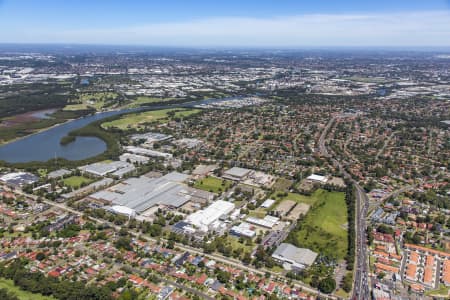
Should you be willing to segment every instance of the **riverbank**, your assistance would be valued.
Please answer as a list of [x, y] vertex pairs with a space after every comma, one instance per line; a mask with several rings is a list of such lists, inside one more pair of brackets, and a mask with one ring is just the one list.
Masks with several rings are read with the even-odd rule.
[[29, 123], [25, 123], [11, 127], [6, 127], [0, 128], [0, 147], [29, 137], [43, 132], [62, 125], [87, 116], [93, 113], [93, 111], [65, 112], [61, 111], [56, 111], [52, 117]]
[[[178, 108], [193, 108], [198, 105], [224, 101], [230, 98], [224, 98], [222, 99], [210, 99], [194, 101], [170, 103], [159, 105], [144, 106], [132, 109], [117, 109], [88, 115], [60, 124], [56, 124], [48, 129], [38, 132], [0, 146], [0, 155], [1, 165], [20, 168], [34, 166], [44, 167], [49, 165], [50, 160], [54, 169], [56, 161], [64, 162], [67, 166], [76, 166], [93, 160], [114, 158], [119, 152], [117, 142], [123, 135], [123, 133], [110, 130], [106, 131], [99, 127], [101, 123], [116, 119], [125, 114], [145, 111]], [[65, 145], [61, 145], [61, 139], [69, 135], [82, 137], [74, 140], [71, 138], [73, 142]]]

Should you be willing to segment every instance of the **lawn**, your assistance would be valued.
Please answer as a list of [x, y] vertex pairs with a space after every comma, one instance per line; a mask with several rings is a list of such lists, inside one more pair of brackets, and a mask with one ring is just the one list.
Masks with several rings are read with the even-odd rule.
[[21, 290], [19, 287], [15, 286], [12, 280], [8, 280], [3, 278], [0, 278], [0, 289], [4, 288], [11, 292], [12, 292], [21, 300], [53, 300], [56, 298], [40, 295], [42, 294], [36, 294], [26, 291]]
[[209, 176], [202, 179], [197, 180], [194, 185], [194, 187], [203, 190], [215, 193], [228, 190], [228, 189], [231, 185], [231, 182], [227, 180], [224, 180], [214, 177]]
[[63, 179], [64, 184], [67, 186], [74, 188], [79, 188], [84, 182], [84, 184], [88, 184], [94, 181], [93, 179], [87, 178], [83, 176], [73, 176]]
[[435, 290], [431, 290], [426, 292], [426, 295], [430, 296], [447, 297], [450, 291], [450, 287], [446, 287], [445, 285], [441, 284], [440, 285], [439, 289]]
[[320, 189], [317, 189], [311, 196], [307, 196], [295, 193], [287, 193], [287, 195], [284, 195], [284, 193], [279, 191], [275, 192], [270, 196], [274, 199], [279, 203], [283, 200], [292, 200], [298, 203], [305, 203], [311, 205], [313, 205], [318, 201], [324, 197], [325, 197], [328, 192], [324, 190]]
[[143, 124], [155, 122], [164, 123], [169, 121], [169, 115], [174, 112], [173, 118], [181, 118], [188, 117], [201, 111], [198, 109], [184, 109], [174, 108], [172, 109], [168, 109], [149, 111], [137, 113], [128, 114], [124, 115], [119, 118], [115, 120], [103, 123], [102, 127], [107, 129], [112, 127], [123, 130], [140, 128]]
[[348, 299], [350, 295], [341, 288], [340, 288], [335, 292], [335, 296], [336, 295], [342, 298], [347, 299]]
[[76, 98], [69, 100], [69, 104], [64, 107], [64, 110], [70, 111], [77, 110], [84, 110], [90, 108], [95, 108], [96, 110], [100, 110], [105, 107], [110, 106], [114, 104], [114, 100], [118, 98], [118, 94], [111, 92], [94, 92], [92, 93], [80, 93]]
[[347, 239], [348, 234], [346, 229], [347, 219], [347, 210], [345, 200], [345, 194], [341, 192], [329, 192], [322, 190], [318, 190], [310, 197], [298, 195], [293, 198], [287, 196], [286, 199], [294, 200], [312, 205], [310, 210], [306, 217], [299, 223], [296, 230], [292, 231], [287, 240], [299, 246], [308, 248], [314, 251], [339, 259], [343, 259], [346, 255], [348, 242]]
[[158, 98], [143, 96], [140, 96], [125, 106], [128, 108], [138, 107], [143, 105], [161, 102], [164, 102], [173, 100], [176, 98]]
[[239, 238], [234, 236], [227, 236], [226, 245], [230, 245], [231, 246], [233, 250], [238, 249], [242, 249], [244, 253], [246, 252], [250, 252], [253, 250], [254, 244], [252, 243], [251, 245], [247, 245], [247, 241], [245, 238], [244, 241], [245, 242], [241, 243], [239, 242]]
[[288, 191], [289, 188], [292, 184], [293, 182], [294, 181], [283, 178], [278, 178], [273, 186], [274, 189], [278, 191]]

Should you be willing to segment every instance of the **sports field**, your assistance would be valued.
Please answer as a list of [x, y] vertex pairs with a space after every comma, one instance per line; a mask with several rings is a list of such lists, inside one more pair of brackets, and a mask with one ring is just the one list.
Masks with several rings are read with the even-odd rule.
[[310, 210], [306, 217], [301, 221], [297, 229], [290, 234], [289, 241], [300, 246], [305, 247], [317, 252], [339, 259], [343, 259], [346, 255], [348, 243], [347, 238], [347, 210], [345, 200], [345, 193], [339, 192], [329, 192], [318, 189], [311, 197], [299, 195], [294, 197], [285, 197], [288, 199], [294, 200], [312, 205]]
[[146, 123], [150, 123], [155, 122], [164, 123], [169, 121], [169, 115], [173, 113], [173, 118], [181, 118], [190, 116], [201, 111], [197, 109], [186, 109], [172, 108], [174, 109], [169, 109], [149, 111], [137, 113], [128, 114], [124, 115], [117, 119], [112, 121], [103, 123], [102, 126], [104, 128], [110, 128], [112, 127], [123, 130], [139, 128]]
[[92, 182], [93, 182], [93, 180], [89, 178], [87, 178], [83, 176], [73, 176], [63, 179], [64, 184], [70, 187], [75, 188], [79, 188], [83, 183], [88, 184]]
[[194, 187], [203, 190], [215, 193], [217, 193], [221, 191], [225, 191], [231, 186], [231, 182], [226, 180], [219, 179], [219, 178], [208, 176], [195, 182]]

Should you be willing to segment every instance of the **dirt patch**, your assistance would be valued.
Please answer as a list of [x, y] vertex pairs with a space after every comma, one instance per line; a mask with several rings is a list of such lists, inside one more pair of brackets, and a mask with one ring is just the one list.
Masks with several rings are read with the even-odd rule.
[[16, 115], [11, 117], [6, 118], [1, 121], [0, 126], [1, 127], [9, 128], [28, 123], [33, 122], [39, 121], [40, 120], [49, 118], [49, 114], [50, 115], [56, 111], [56, 109], [48, 109], [44, 110], [38, 110]]

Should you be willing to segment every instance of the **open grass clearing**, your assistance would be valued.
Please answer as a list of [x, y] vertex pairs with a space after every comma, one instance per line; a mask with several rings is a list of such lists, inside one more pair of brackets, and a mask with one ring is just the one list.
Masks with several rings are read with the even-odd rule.
[[440, 285], [439, 289], [434, 290], [430, 290], [426, 292], [426, 295], [429, 296], [442, 297], [446, 297], [448, 296], [450, 291], [450, 287], [446, 287], [445, 285], [441, 284]]
[[283, 178], [278, 178], [273, 186], [273, 188], [277, 191], [283, 191], [287, 192], [290, 186], [291, 186], [293, 182], [294, 181]]
[[64, 107], [64, 110], [70, 111], [77, 110], [84, 110], [89, 108], [93, 108], [97, 110], [101, 110], [102, 108], [107, 107], [112, 105], [115, 99], [117, 99], [119, 95], [113, 92], [88, 92], [79, 94], [74, 98], [69, 100], [69, 104]]
[[203, 190], [215, 193], [223, 192], [227, 190], [228, 190], [232, 183], [231, 181], [225, 180], [218, 178], [210, 176], [197, 180], [194, 185], [194, 187]]
[[111, 128], [116, 128], [122, 130], [133, 129], [137, 129], [146, 124], [156, 122], [161, 123], [165, 123], [171, 119], [183, 118], [188, 117], [199, 112], [199, 109], [187, 109], [173, 108], [171, 109], [167, 109], [150, 111], [135, 113], [127, 114], [120, 117], [118, 119], [103, 123], [101, 126], [106, 129]]
[[232, 236], [228, 236], [226, 242], [226, 246], [229, 245], [231, 246], [233, 250], [238, 249], [242, 249], [244, 253], [245, 252], [251, 252], [253, 249], [254, 245], [253, 243], [250, 245], [246, 244], [248, 243], [247, 239], [244, 239], [242, 243], [240, 242], [238, 237]]
[[91, 183], [95, 180], [82, 176], [72, 176], [64, 179], [63, 180], [63, 181], [65, 185], [73, 188], [77, 188], [81, 187], [82, 184], [86, 184], [86, 185]]
[[288, 240], [298, 246], [308, 248], [314, 251], [339, 259], [343, 259], [346, 255], [348, 243], [347, 239], [348, 233], [344, 225], [348, 222], [347, 209], [345, 199], [345, 193], [339, 192], [328, 192], [324, 190], [318, 190], [309, 198], [296, 198], [299, 202], [303, 202], [312, 205], [310, 211], [303, 220], [299, 221], [299, 224], [295, 230], [291, 232]]
[[42, 294], [37, 294], [26, 291], [21, 290], [19, 287], [15, 286], [13, 281], [8, 279], [0, 278], [0, 289], [6, 289], [11, 292], [15, 294], [20, 300], [53, 300], [56, 298], [40, 295]]
[[161, 102], [165, 102], [170, 101], [176, 99], [174, 98], [159, 98], [144, 96], [139, 96], [126, 105], [127, 108], [132, 108], [142, 106], [149, 104], [157, 103]]

